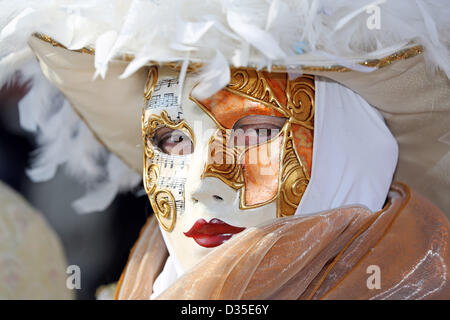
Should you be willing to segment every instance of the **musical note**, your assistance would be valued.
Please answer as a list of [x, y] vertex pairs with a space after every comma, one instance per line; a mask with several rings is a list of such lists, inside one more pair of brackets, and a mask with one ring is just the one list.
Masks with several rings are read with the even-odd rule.
[[180, 200], [176, 200], [175, 203], [177, 211], [180, 215], [184, 213], [184, 201]]
[[167, 167], [166, 163], [167, 164], [171, 164], [178, 169], [184, 169], [186, 165], [187, 157], [188, 156], [173, 155], [169, 155], [160, 151], [160, 150], [155, 148], [154, 151], [154, 155], [152, 159], [152, 162], [161, 166]]
[[179, 121], [184, 118], [184, 115], [182, 111], [178, 111], [178, 113], [176, 117], [177, 120]]
[[154, 92], [161, 90], [163, 87], [169, 88], [172, 86], [180, 84], [178, 78], [169, 78], [167, 79], [163, 79], [158, 81], [154, 88]]
[[[164, 93], [162, 97], [161, 94], [153, 94], [149, 101], [148, 100], [147, 109], [155, 109], [162, 108], [177, 107], [178, 105], [178, 96], [173, 93]], [[182, 115], [182, 112], [178, 111], [179, 112], [177, 113]]]
[[168, 106], [168, 107], [177, 106], [178, 104], [178, 96], [173, 93], [165, 93], [164, 96], [164, 104]]
[[158, 186], [162, 188], [166, 188], [175, 189], [180, 195], [184, 190], [184, 186], [186, 182], [186, 178], [181, 178], [165, 177], [161, 177], [158, 181]]

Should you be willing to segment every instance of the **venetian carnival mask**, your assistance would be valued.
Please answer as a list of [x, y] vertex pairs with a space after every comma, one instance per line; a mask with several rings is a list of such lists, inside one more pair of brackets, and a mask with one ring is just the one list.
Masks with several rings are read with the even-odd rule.
[[312, 160], [314, 113], [314, 76], [305, 75], [290, 80], [288, 73], [271, 73], [249, 69], [231, 69], [231, 82], [226, 87], [207, 99], [197, 99], [193, 93], [198, 80], [193, 74], [188, 73], [181, 90], [177, 71], [168, 67], [152, 66], [149, 71], [146, 87], [142, 126], [145, 150], [144, 157], [144, 185], [166, 241], [184, 270], [196, 264], [204, 255], [245, 229], [278, 218], [294, 214], [310, 179]]

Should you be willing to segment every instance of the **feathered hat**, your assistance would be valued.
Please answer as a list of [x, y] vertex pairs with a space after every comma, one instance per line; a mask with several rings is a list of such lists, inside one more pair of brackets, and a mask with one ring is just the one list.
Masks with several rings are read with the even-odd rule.
[[39, 154], [28, 173], [34, 182], [51, 179], [59, 166], [86, 183], [89, 189], [86, 195], [73, 204], [78, 211], [86, 212], [104, 209], [119, 191], [128, 190], [139, 184], [142, 167], [142, 152], [140, 118], [148, 66], [158, 64], [178, 69], [181, 81], [187, 72], [194, 70], [199, 75], [199, 95], [208, 96], [225, 86], [230, 81], [230, 66], [296, 74], [305, 73], [327, 77], [353, 90], [381, 112], [399, 145], [399, 162], [395, 178], [409, 184], [442, 208], [449, 208], [450, 162], [450, 111], [449, 82], [450, 8], [446, 1], [354, 0], [337, 1], [325, 0], [253, 0], [247, 1], [219, 0], [198, 1], [126, 0], [24, 0], [10, 1], [2, 0], [0, 4], [0, 84], [6, 83], [17, 70], [21, 71], [24, 80], [32, 78], [32, 88], [19, 104], [21, 126], [36, 133], [40, 144]]

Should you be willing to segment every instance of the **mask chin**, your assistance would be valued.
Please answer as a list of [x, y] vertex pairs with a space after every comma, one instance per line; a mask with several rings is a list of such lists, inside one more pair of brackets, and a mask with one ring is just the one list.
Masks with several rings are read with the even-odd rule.
[[[186, 210], [184, 215], [178, 219], [175, 229], [171, 232], [164, 232], [164, 239], [169, 249], [169, 253], [174, 256], [178, 265], [185, 271], [197, 264], [201, 259], [213, 250], [220, 249], [224, 242], [238, 236], [247, 229], [277, 219], [277, 212], [276, 201], [250, 210], [241, 210], [239, 204], [239, 193], [226, 185], [220, 179], [208, 177], [201, 180], [200, 184], [191, 195], [190, 199], [186, 199]], [[206, 233], [209, 237], [201, 234]]]

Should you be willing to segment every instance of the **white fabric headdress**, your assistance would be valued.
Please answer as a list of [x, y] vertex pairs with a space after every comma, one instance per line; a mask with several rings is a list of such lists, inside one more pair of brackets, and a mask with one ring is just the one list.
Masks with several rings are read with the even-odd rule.
[[297, 210], [296, 214], [316, 213], [325, 210], [342, 206], [356, 204], [363, 205], [374, 211], [380, 210], [385, 202], [396, 166], [398, 157], [398, 147], [395, 139], [387, 127], [381, 114], [356, 93], [349, 89], [335, 82], [317, 76], [316, 81], [313, 157], [311, 179], [307, 187]]

